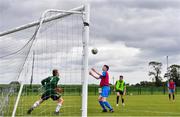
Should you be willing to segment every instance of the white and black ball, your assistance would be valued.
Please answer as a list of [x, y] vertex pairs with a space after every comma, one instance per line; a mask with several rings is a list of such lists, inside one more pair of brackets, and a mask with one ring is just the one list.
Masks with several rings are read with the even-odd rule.
[[93, 55], [94, 53], [94, 55], [98, 53], [98, 49], [97, 48], [93, 48], [91, 51]]

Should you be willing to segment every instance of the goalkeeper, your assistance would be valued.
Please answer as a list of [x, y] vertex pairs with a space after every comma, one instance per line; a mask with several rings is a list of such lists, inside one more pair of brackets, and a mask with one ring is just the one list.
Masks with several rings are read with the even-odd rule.
[[50, 98], [54, 101], [57, 101], [57, 106], [55, 112], [55, 114], [59, 114], [59, 112], [64, 100], [63, 99], [60, 94], [61, 92], [62, 94], [62, 89], [57, 87], [57, 86], [59, 79], [59, 73], [57, 69], [54, 69], [52, 72], [53, 76], [51, 76], [41, 81], [41, 83], [45, 91], [44, 92], [42, 95], [40, 100], [36, 101], [33, 105], [27, 112], [28, 114], [32, 114], [30, 113], [43, 102], [48, 99]]

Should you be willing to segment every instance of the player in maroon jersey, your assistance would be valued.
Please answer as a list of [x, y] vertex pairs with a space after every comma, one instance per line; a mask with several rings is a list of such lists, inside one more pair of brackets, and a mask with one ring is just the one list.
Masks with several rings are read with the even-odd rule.
[[176, 85], [174, 81], [172, 80], [174, 79], [170, 79], [170, 80], [167, 85], [169, 93], [169, 100], [171, 100], [171, 94], [173, 97], [173, 101], [175, 101], [175, 93]]

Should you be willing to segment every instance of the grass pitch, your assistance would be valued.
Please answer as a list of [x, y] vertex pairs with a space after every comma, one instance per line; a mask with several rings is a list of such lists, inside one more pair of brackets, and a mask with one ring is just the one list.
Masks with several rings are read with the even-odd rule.
[[126, 96], [125, 99], [125, 107], [121, 107], [121, 102], [117, 108], [116, 105], [116, 96], [110, 96], [108, 100], [114, 109], [115, 112], [113, 113], [108, 113], [110, 112], [104, 113], [103, 112], [102, 114], [101, 109], [97, 101], [97, 97], [93, 96], [89, 96], [88, 115], [91, 116], [180, 116], [180, 104], [179, 95], [176, 96], [176, 102], [173, 102], [169, 101], [167, 95], [138, 95], [134, 96]]
[[[126, 96], [125, 99], [125, 107], [121, 107], [121, 102], [117, 108], [116, 105], [116, 97], [115, 95], [111, 95], [108, 99], [108, 100], [114, 109], [115, 111], [114, 113], [106, 112], [108, 113], [104, 113], [100, 112], [102, 111], [97, 100], [98, 96], [89, 96], [88, 99], [88, 116], [180, 116], [180, 96], [176, 94], [176, 102], [173, 102], [169, 101], [167, 95], [140, 95]], [[63, 97], [65, 101], [63, 107], [62, 107], [60, 116], [81, 116], [81, 96], [63, 96]], [[56, 107], [56, 102], [54, 102], [50, 99], [49, 99], [33, 111], [31, 115], [28, 115], [31, 116], [52, 116], [54, 115], [54, 111]], [[38, 99], [39, 99], [39, 96], [22, 96], [21, 99], [20, 103], [18, 107], [16, 115], [18, 116], [29, 116], [26, 114], [26, 113], [29, 107]], [[11, 115], [10, 111], [7, 115]], [[10, 109], [11, 110], [13, 106], [11, 106]]]

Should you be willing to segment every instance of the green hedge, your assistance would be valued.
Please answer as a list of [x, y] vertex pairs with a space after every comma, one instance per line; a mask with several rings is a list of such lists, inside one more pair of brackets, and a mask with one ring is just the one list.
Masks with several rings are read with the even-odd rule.
[[[167, 91], [167, 87], [145, 87], [137, 86], [139, 87], [131, 86], [127, 86], [127, 94], [130, 95], [150, 95], [165, 94], [169, 93]], [[60, 85], [64, 90], [63, 96], [64, 95], [81, 95], [82, 90], [82, 86], [80, 85]], [[41, 85], [32, 85], [32, 87], [29, 86], [31, 85], [24, 85], [23, 92], [22, 94], [25, 95], [39, 95], [43, 92], [40, 89]], [[99, 95], [98, 90], [99, 86], [97, 85], [89, 85], [88, 88], [88, 94], [91, 95]], [[8, 85], [0, 85], [0, 93], [4, 91], [7, 91], [8, 87], [9, 88], [11, 87]], [[17, 93], [19, 89], [19, 85], [15, 85], [17, 86], [14, 86], [14, 92], [16, 92]], [[180, 87], [177, 87], [176, 92], [176, 94], [180, 94]], [[111, 94], [116, 94], [113, 90], [113, 86], [111, 86]]]

